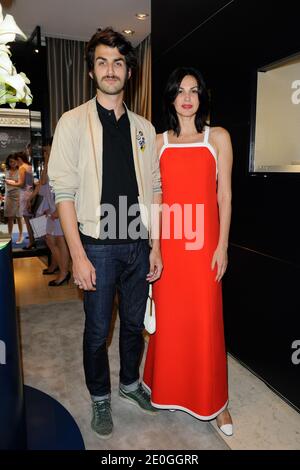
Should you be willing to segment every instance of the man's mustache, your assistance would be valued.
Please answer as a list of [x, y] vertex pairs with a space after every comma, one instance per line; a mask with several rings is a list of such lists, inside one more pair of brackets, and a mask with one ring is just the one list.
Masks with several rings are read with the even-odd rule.
[[115, 76], [104, 76], [102, 79], [102, 81], [106, 79], [111, 79], [120, 80], [119, 77]]

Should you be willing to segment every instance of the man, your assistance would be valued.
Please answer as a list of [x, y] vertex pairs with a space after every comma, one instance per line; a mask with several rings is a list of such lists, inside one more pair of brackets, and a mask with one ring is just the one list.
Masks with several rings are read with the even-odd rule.
[[[91, 396], [93, 413], [92, 428], [102, 438], [110, 437], [113, 427], [110, 402], [111, 391], [107, 350], [107, 340], [111, 320], [113, 303], [116, 288], [119, 294], [120, 334], [120, 396], [130, 402], [137, 405], [144, 411], [153, 413], [155, 409], [151, 406], [150, 397], [139, 382], [139, 366], [143, 348], [143, 321], [148, 293], [148, 283], [160, 278], [162, 264], [158, 239], [153, 240], [150, 254], [148, 234], [151, 238], [151, 203], [161, 203], [161, 186], [154, 128], [147, 120], [127, 110], [123, 102], [124, 89], [136, 61], [133, 46], [120, 34], [108, 28], [95, 34], [88, 43], [86, 57], [90, 75], [97, 87], [96, 98], [64, 114], [58, 123], [54, 137], [49, 166], [50, 179], [54, 188], [59, 215], [72, 258], [74, 282], [84, 291], [84, 308], [86, 316], [84, 336], [84, 367], [87, 386]], [[140, 212], [133, 212], [137, 206]]]

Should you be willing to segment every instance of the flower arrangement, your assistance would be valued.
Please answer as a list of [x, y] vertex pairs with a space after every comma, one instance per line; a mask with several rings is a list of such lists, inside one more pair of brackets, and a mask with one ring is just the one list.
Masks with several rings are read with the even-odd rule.
[[1, 2], [0, 4], [0, 105], [8, 103], [12, 109], [14, 108], [17, 102], [22, 102], [29, 106], [32, 102], [32, 95], [28, 85], [30, 81], [23, 72], [17, 74], [17, 71], [10, 59], [11, 53], [8, 46], [5, 44], [15, 41], [16, 34], [26, 39], [26, 37], [16, 24], [12, 15], [7, 15], [3, 18]]

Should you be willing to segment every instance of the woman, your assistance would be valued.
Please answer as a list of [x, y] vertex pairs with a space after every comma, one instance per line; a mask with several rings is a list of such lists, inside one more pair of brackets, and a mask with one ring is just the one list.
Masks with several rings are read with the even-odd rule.
[[50, 286], [57, 287], [69, 282], [71, 275], [69, 269], [70, 257], [69, 252], [59, 220], [55, 204], [54, 194], [52, 193], [49, 185], [48, 170], [48, 164], [50, 153], [50, 145], [44, 146], [44, 166], [39, 183], [29, 199], [32, 200], [38, 194], [43, 197], [41, 204], [37, 210], [36, 217], [44, 214], [48, 215], [46, 227], [46, 242], [52, 254], [50, 266], [42, 271], [44, 275], [50, 275], [59, 271], [57, 278], [52, 280], [47, 284]]
[[[16, 217], [19, 231], [19, 235], [16, 244], [21, 244], [23, 241], [23, 229], [22, 218], [20, 215], [20, 201], [19, 188], [17, 188], [12, 185], [7, 183], [5, 191], [4, 211], [4, 215], [8, 220], [8, 226], [9, 236], [12, 237], [14, 220]], [[5, 178], [17, 182], [19, 177], [17, 161], [13, 155], [9, 155], [6, 160], [6, 169]]]
[[165, 102], [168, 131], [157, 137], [160, 159], [163, 195], [161, 247], [164, 269], [161, 279], [155, 283], [154, 289], [157, 317], [157, 332], [150, 338], [144, 373], [144, 384], [151, 392], [151, 401], [154, 406], [164, 409], [183, 410], [202, 420], [217, 419], [217, 425], [225, 435], [233, 434], [232, 420], [227, 408], [228, 400], [227, 371], [223, 326], [221, 281], [227, 266], [227, 251], [231, 212], [231, 184], [232, 150], [230, 136], [224, 128], [206, 126], [208, 114], [208, 95], [201, 74], [194, 68], [179, 68], [171, 74], [165, 91]]
[[32, 217], [32, 213], [28, 209], [28, 201], [32, 193], [33, 189], [33, 181], [32, 166], [28, 163], [28, 159], [27, 155], [23, 152], [18, 152], [12, 155], [16, 158], [18, 164], [19, 170], [18, 180], [6, 179], [6, 183], [16, 188], [20, 188], [20, 216], [24, 218], [29, 238], [29, 246], [22, 248], [28, 250], [35, 248], [35, 241], [33, 231], [29, 221], [30, 217]]

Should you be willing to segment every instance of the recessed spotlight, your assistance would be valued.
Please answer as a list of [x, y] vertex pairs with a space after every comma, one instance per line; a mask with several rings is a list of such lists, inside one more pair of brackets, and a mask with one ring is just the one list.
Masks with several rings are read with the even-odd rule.
[[35, 54], [36, 53], [39, 53], [39, 49], [34, 49]]
[[148, 16], [149, 18], [149, 14], [145, 13], [138, 13], [134, 15], [140, 20], [145, 20]]
[[123, 30], [123, 33], [127, 35], [132, 35], [136, 32], [135, 31], [130, 29], [127, 29]]

